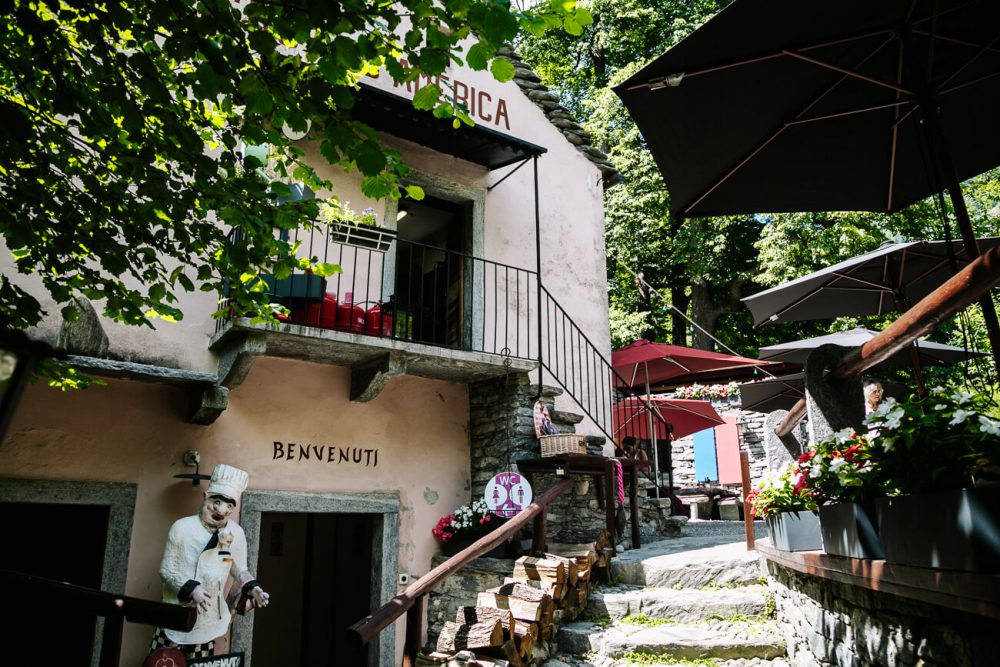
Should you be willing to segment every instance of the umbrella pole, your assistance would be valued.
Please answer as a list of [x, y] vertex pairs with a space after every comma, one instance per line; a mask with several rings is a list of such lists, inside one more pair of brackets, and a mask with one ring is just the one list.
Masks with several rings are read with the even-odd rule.
[[[919, 96], [934, 160], [952, 203], [957, 224], [970, 261], [981, 256], [965, 202], [960, 182], [947, 146], [936, 102], [932, 93], [925, 90]], [[990, 293], [986, 293], [979, 301], [982, 311], [996, 370], [1000, 376], [1000, 323]]]
[[650, 437], [652, 444], [653, 453], [655, 498], [660, 499], [659, 489], [660, 483], [658, 459], [658, 450], [656, 436], [654, 428], [652, 410], [650, 402], [650, 387], [648, 375], [648, 362], [644, 362], [646, 397], [646, 405]]

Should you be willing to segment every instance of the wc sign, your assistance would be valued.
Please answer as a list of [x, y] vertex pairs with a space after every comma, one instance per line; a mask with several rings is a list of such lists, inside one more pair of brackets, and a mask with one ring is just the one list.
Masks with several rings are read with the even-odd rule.
[[513, 517], [531, 503], [533, 497], [531, 487], [528, 481], [520, 474], [511, 472], [506, 472], [495, 475], [488, 483], [484, 493], [484, 500], [491, 511], [496, 515], [507, 518]]

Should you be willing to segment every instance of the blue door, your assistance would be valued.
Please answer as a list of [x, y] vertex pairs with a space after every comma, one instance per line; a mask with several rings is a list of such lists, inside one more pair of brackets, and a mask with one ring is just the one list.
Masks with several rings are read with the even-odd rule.
[[707, 481], [718, 481], [718, 470], [716, 453], [715, 432], [713, 428], [709, 428], [693, 434], [695, 465], [695, 471], [698, 484]]

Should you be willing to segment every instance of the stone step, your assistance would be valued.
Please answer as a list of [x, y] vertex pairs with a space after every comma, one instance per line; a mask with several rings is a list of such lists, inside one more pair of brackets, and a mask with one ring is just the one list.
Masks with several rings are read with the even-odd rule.
[[[539, 667], [635, 667], [637, 661], [626, 658], [618, 659], [606, 656], [591, 654], [584, 658], [564, 653], [558, 653], [557, 655], [541, 663]], [[782, 656], [772, 660], [754, 657], [752, 658], [739, 658], [724, 660], [715, 660], [710, 663], [703, 662], [694, 664], [710, 664], [714, 667], [790, 667], [790, 660]], [[656, 667], [662, 665], [666, 667], [675, 667], [679, 664], [671, 658], [665, 658], [663, 662], [650, 662], [646, 660], [640, 664]], [[693, 664], [689, 662], [680, 664]]]
[[787, 655], [783, 638], [775, 621], [756, 621], [746, 622], [719, 620], [693, 624], [668, 623], [653, 626], [616, 623], [610, 627], [603, 628], [587, 622], [569, 624], [559, 628], [558, 639], [560, 651], [579, 655], [591, 653], [613, 658], [631, 654], [644, 654], [679, 659], [695, 660], [715, 659], [719, 660], [756, 658], [770, 660]]
[[[738, 541], [745, 540], [745, 525], [743, 521], [730, 521], [691, 519], [685, 526], [682, 532], [683, 536], [706, 536], [731, 537], [731, 541]], [[766, 522], [757, 519], [754, 524], [755, 537], [759, 539], [768, 536]]]
[[550, 416], [554, 424], [558, 424], [575, 425], [583, 421], [584, 416], [576, 413], [558, 410], [550, 409]]
[[714, 617], [727, 618], [739, 615], [750, 617], [758, 617], [767, 614], [767, 589], [761, 584], [727, 588], [708, 587], [703, 589], [644, 588], [629, 586], [593, 589], [589, 597], [586, 610], [593, 617], [607, 616], [614, 620], [629, 616], [643, 615], [648, 618], [681, 622], [697, 622]]
[[728, 587], [734, 585], [759, 583], [762, 573], [759, 553], [746, 551], [745, 541], [733, 542], [730, 536], [710, 536], [682, 537], [646, 544], [642, 548], [626, 551], [612, 561], [610, 569], [614, 581], [626, 584], [672, 588]]

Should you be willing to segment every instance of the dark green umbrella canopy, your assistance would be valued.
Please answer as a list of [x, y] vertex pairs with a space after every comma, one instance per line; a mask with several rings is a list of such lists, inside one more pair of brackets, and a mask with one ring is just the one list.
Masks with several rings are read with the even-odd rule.
[[939, 113], [944, 146], [959, 179], [964, 180], [1000, 164], [1000, 1], [982, 0], [738, 0], [615, 89], [637, 123], [666, 180], [674, 212], [684, 216], [832, 210], [893, 211], [945, 189], [932, 164], [942, 156], [931, 151], [926, 137], [925, 109], [931, 107]]
[[[854, 329], [760, 348], [759, 355], [761, 360], [777, 361], [804, 364], [809, 355], [817, 348], [826, 344], [833, 344], [849, 348], [860, 347], [875, 337], [879, 332], [859, 327]], [[984, 356], [984, 353], [964, 349], [960, 347], [926, 341], [919, 341], [916, 346], [920, 362], [924, 366], [948, 366], [965, 361], [977, 356]], [[912, 367], [912, 361], [908, 352], [904, 350], [881, 362], [878, 367], [907, 368]]]
[[[952, 260], [959, 270], [970, 262], [962, 241], [915, 241], [899, 243], [885, 243], [879, 248], [742, 299], [751, 310], [756, 325], [773, 322], [827, 319], [849, 315], [880, 315], [896, 311], [902, 312], [928, 295], [953, 275]], [[977, 239], [981, 252], [1000, 245], [1000, 236]]]

